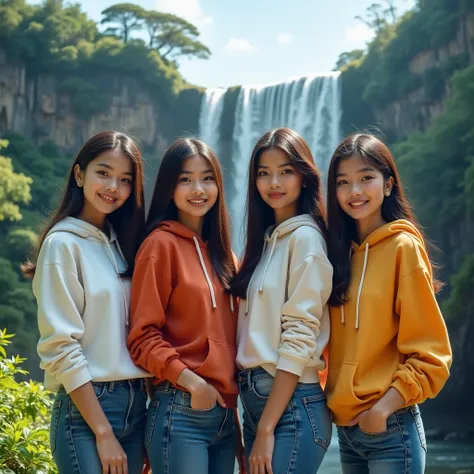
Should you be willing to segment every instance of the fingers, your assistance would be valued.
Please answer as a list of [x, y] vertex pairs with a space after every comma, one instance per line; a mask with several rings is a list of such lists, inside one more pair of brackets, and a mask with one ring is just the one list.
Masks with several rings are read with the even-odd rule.
[[272, 466], [271, 465], [271, 461], [267, 461], [265, 464], [265, 466], [267, 474], [273, 474]]
[[219, 392], [217, 392], [217, 401], [222, 407], [226, 408], [226, 406], [225, 402], [223, 398]]

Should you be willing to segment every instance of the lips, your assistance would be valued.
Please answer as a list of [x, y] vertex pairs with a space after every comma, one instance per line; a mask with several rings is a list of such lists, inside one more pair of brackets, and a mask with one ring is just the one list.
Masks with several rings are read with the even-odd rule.
[[103, 201], [108, 203], [111, 204], [115, 203], [117, 200], [118, 199], [114, 197], [107, 194], [98, 193], [99, 196]]
[[359, 209], [366, 205], [369, 201], [367, 200], [359, 200], [357, 201], [353, 201], [348, 203], [349, 206], [353, 209]]
[[272, 192], [274, 193], [269, 193], [268, 195], [270, 199], [279, 199], [284, 196], [284, 193], [276, 192]]
[[189, 203], [194, 206], [200, 206], [204, 205], [207, 201], [207, 199], [202, 198], [200, 199], [196, 199], [188, 200]]

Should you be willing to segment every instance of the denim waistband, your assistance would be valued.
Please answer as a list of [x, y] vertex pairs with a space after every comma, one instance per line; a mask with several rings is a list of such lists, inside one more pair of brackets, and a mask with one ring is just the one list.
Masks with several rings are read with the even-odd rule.
[[[116, 388], [124, 386], [131, 389], [142, 391], [146, 391], [146, 386], [144, 378], [138, 378], [136, 379], [130, 379], [114, 381], [104, 381], [106, 382], [91, 381], [92, 384], [97, 387], [102, 387], [105, 385], [107, 392], [113, 392]], [[63, 386], [58, 389], [58, 393], [66, 393], [66, 392]]]

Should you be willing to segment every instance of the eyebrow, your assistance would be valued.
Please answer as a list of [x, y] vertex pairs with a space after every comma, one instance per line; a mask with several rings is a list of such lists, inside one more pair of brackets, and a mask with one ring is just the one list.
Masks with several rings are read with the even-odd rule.
[[[196, 173], [188, 170], [183, 170], [179, 173], [182, 174], [187, 174], [189, 175], [192, 174]], [[213, 173], [213, 170], [211, 169], [207, 169], [205, 170], [199, 173], [204, 174]]]
[[[359, 173], [368, 172], [373, 171], [371, 172], [376, 171], [373, 167], [367, 167], [360, 169], [356, 172]], [[336, 175], [336, 179], [338, 177], [346, 176], [346, 173], [337, 173]]]
[[[114, 168], [110, 165], [106, 163], [99, 163], [96, 165], [110, 170], [114, 170]], [[126, 171], [128, 172], [124, 172], [123, 174], [133, 176], [133, 174], [134, 173]]]
[[[287, 162], [277, 166], [280, 168], [288, 166], [293, 166], [295, 165], [291, 162]], [[265, 169], [269, 168], [269, 166], [263, 165], [259, 165], [258, 168], [265, 168]]]

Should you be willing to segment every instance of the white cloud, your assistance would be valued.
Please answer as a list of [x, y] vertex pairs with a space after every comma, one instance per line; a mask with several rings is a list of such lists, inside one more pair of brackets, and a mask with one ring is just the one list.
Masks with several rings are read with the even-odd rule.
[[287, 44], [292, 42], [293, 41], [293, 37], [291, 34], [287, 33], [282, 33], [278, 36], [277, 40], [278, 44]]
[[345, 34], [346, 38], [352, 41], [367, 42], [372, 39], [374, 34], [372, 30], [365, 24], [360, 23], [356, 25], [345, 30]]
[[200, 0], [157, 0], [156, 5], [156, 9], [161, 12], [171, 13], [181, 17], [194, 24], [199, 28], [202, 28], [213, 23], [213, 18], [204, 13], [200, 4]]
[[229, 39], [229, 40], [225, 46], [226, 50], [227, 50], [231, 52], [249, 52], [254, 50], [255, 48], [247, 39], [243, 38], [238, 38], [234, 37]]

